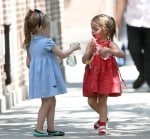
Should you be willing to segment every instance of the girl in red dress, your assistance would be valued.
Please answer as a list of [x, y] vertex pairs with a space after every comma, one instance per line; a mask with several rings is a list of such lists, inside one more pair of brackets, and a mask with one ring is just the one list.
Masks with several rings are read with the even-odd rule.
[[88, 103], [92, 108], [93, 110], [99, 114], [99, 119], [94, 125], [94, 129], [98, 129], [98, 133], [99, 135], [103, 135], [107, 134], [106, 125], [107, 120], [108, 122], [107, 113], [107, 97], [110, 96], [116, 97], [121, 95], [121, 86], [119, 73], [117, 64], [115, 58], [115, 56], [119, 58], [121, 58], [125, 57], [125, 55], [123, 51], [118, 48], [117, 44], [113, 42], [113, 38], [116, 32], [116, 26], [114, 18], [111, 17], [107, 15], [101, 14], [94, 17], [93, 18], [91, 22], [91, 26], [93, 39], [87, 47], [85, 52], [82, 58], [83, 63], [86, 64], [83, 83], [83, 96], [88, 97]]

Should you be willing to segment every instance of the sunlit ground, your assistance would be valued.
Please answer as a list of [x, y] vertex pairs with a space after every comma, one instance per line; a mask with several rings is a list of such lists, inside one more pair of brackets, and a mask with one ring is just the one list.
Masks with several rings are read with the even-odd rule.
[[[129, 137], [134, 136], [150, 136], [150, 117], [149, 119], [150, 111], [150, 106], [149, 97], [150, 97], [149, 93], [144, 93], [141, 95], [142, 91], [141, 93], [123, 93], [122, 97], [113, 98], [109, 98], [108, 105], [109, 111], [108, 118], [109, 116], [108, 129], [108, 133], [107, 137], [124, 137], [128, 136]], [[70, 138], [99, 138], [96, 131], [93, 128], [93, 123], [98, 120], [98, 115], [92, 111], [88, 105], [87, 106], [86, 98], [83, 98], [80, 86], [79, 88], [68, 88], [68, 94], [58, 96], [57, 99], [56, 117], [55, 122], [57, 130], [62, 130], [66, 132], [66, 134], [63, 138], [67, 139]], [[29, 101], [29, 100], [22, 103], [18, 106], [10, 110], [5, 113], [0, 115], [0, 138], [7, 137], [19, 137], [20, 136], [32, 138], [32, 133], [35, 127], [36, 123], [37, 112], [40, 104], [40, 100], [35, 100]], [[45, 128], [46, 130], [46, 123]]]

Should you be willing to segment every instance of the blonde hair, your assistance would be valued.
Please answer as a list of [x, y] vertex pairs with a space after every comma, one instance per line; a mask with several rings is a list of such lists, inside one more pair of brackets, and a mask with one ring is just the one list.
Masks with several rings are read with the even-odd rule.
[[45, 14], [40, 11], [41, 10], [35, 9], [34, 11], [30, 10], [27, 13], [24, 20], [24, 34], [25, 38], [23, 44], [23, 48], [26, 48], [26, 50], [29, 46], [31, 40], [31, 36], [36, 34], [38, 30], [39, 27], [41, 26], [45, 27], [49, 22], [50, 24], [49, 17]]
[[113, 38], [116, 33], [116, 24], [114, 18], [110, 16], [104, 14], [100, 14], [95, 16], [94, 16], [91, 21], [91, 22], [95, 22], [100, 26], [102, 27], [104, 31], [106, 30], [107, 31], [107, 35], [109, 39], [113, 40]]

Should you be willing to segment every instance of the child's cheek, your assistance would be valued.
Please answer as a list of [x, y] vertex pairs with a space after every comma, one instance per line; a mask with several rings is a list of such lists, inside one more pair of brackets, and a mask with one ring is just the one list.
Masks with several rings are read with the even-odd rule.
[[96, 39], [101, 40], [102, 37], [99, 35], [95, 35], [95, 37]]

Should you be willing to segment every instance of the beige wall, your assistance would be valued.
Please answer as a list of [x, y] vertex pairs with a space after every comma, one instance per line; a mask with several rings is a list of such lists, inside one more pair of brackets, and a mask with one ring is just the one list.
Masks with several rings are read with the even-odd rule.
[[[63, 41], [64, 47], [70, 43], [75, 41], [79, 41], [84, 40], [86, 41], [87, 37], [91, 35], [90, 22], [93, 16], [94, 16], [101, 13], [108, 14], [112, 16], [114, 15], [114, 4], [115, 0], [64, 0], [64, 6], [63, 23]], [[78, 40], [74, 40], [75, 37]]]
[[97, 14], [103, 13], [108, 14], [112, 16], [113, 14], [113, 4], [115, 0], [64, 0], [64, 24], [65, 28], [71, 28], [75, 26], [75, 27], [80, 26], [81, 27], [89, 26], [91, 18]]

